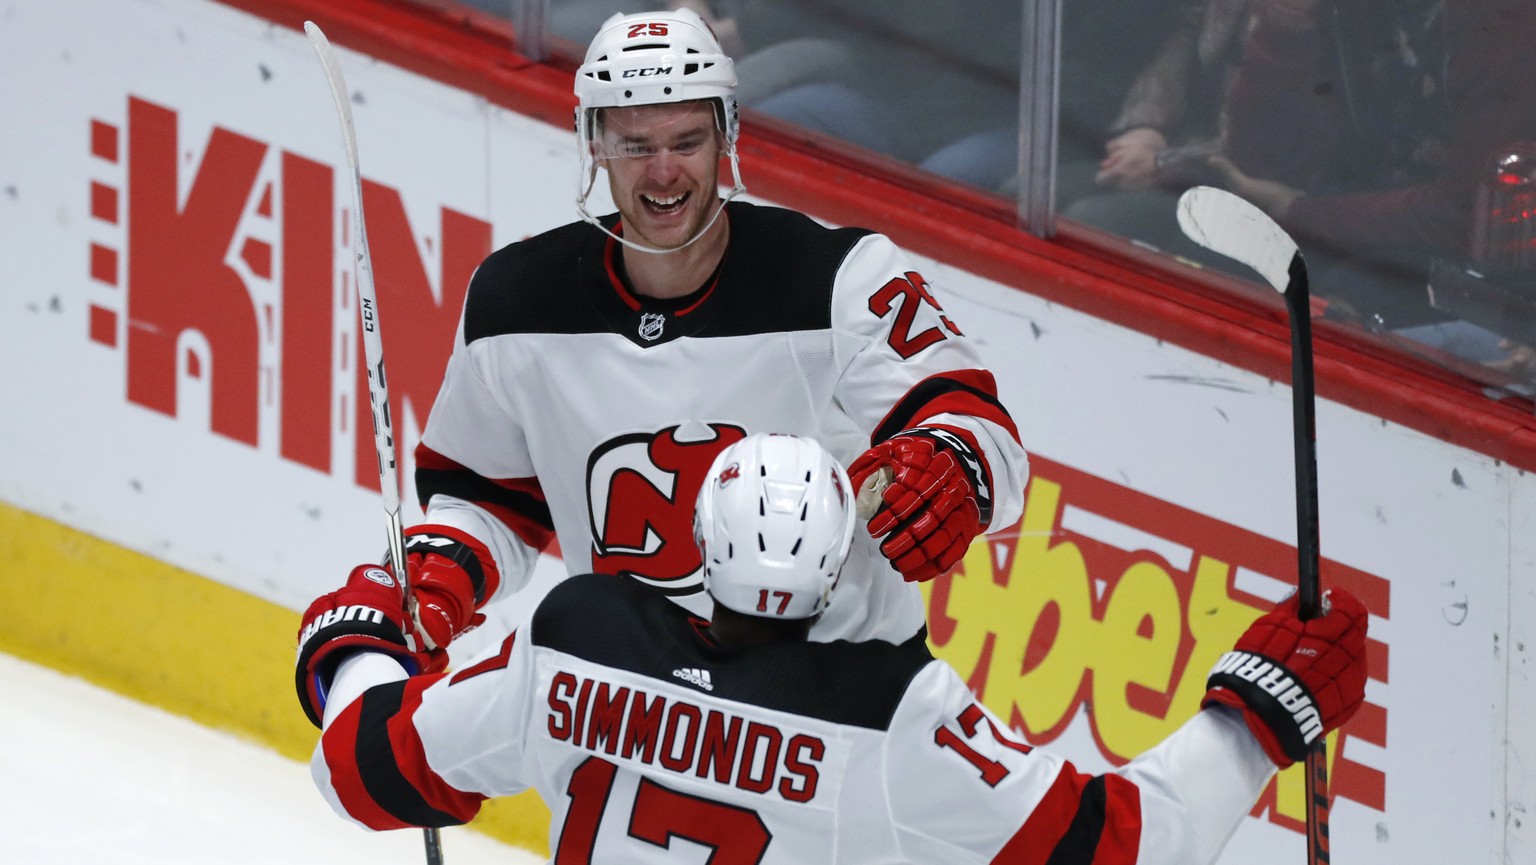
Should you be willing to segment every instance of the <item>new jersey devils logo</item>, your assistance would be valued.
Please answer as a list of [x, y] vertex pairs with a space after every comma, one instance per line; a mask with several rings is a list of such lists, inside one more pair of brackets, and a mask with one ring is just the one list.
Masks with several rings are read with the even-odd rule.
[[702, 589], [701, 560], [693, 539], [692, 523], [696, 497], [714, 457], [727, 446], [746, 437], [746, 430], [730, 424], [691, 424], [685, 433], [677, 425], [652, 434], [638, 433], [616, 437], [594, 449], [588, 461], [587, 480], [593, 570], [633, 577], [673, 594], [690, 594]]

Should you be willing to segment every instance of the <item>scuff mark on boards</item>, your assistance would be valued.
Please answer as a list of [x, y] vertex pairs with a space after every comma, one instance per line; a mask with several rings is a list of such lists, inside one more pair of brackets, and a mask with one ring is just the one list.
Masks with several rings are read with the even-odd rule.
[[1206, 387], [1240, 393], [1252, 393], [1250, 389], [1239, 385], [1229, 380], [1197, 376], [1177, 375], [1167, 374], [1169, 375], [1145, 375], [1146, 380], [1160, 381]]

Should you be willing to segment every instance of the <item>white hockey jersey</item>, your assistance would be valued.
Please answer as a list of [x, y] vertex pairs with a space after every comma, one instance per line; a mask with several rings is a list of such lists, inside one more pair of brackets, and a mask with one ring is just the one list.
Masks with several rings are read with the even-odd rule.
[[311, 767], [320, 790], [338, 812], [372, 829], [460, 824], [472, 818], [485, 798], [535, 789], [552, 811], [549, 846], [555, 865], [709, 862], [724, 865], [1047, 863], [1207, 863], [1215, 858], [1275, 770], [1238, 715], [1223, 709], [1204, 710], [1158, 747], [1109, 775], [1083, 775], [1064, 759], [1026, 745], [975, 698], [951, 667], [932, 658], [922, 642], [794, 643], [729, 651], [712, 644], [703, 622], [634, 580], [581, 574], [553, 588], [523, 628], [458, 672], [408, 678], [388, 656], [365, 654], [342, 665]]
[[[736, 202], [727, 207], [731, 241], [718, 270], [701, 289], [683, 299], [659, 300], [636, 296], [624, 286], [619, 245], [586, 223], [578, 222], [502, 249], [486, 259], [471, 282], [457, 343], [416, 455], [416, 482], [428, 523], [449, 526], [481, 540], [496, 559], [502, 582], [476, 594], [488, 602], [524, 586], [538, 550], [556, 536], [569, 573], [596, 572], [634, 576], [666, 592], [698, 614], [705, 613], [699, 554], [692, 537], [693, 499], [716, 452], [753, 432], [789, 433], [814, 438], [846, 465], [871, 445], [912, 426], [941, 424], [961, 432], [983, 457], [992, 500], [991, 528], [1006, 528], [1021, 514], [1027, 461], [1016, 431], [974, 346], [944, 312], [910, 259], [886, 237], [860, 229], [829, 229], [794, 211]], [[812, 639], [908, 639], [924, 624], [920, 594], [893, 569], [862, 530], [844, 572], [841, 602], [816, 628]]]

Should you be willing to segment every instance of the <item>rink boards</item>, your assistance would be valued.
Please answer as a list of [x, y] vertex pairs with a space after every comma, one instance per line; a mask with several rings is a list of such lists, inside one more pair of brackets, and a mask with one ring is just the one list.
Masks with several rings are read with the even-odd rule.
[[[293, 13], [327, 4], [242, 2], [280, 18], [277, 24], [222, 4], [187, 0], [66, 0], [12, 6], [0, 30], [3, 101], [0, 290], [7, 326], [0, 509], [13, 602], [0, 607], [0, 649], [71, 670], [302, 757], [314, 739], [291, 699], [292, 642], [299, 609], [385, 543], [349, 278], [349, 181], [325, 82]], [[891, 219], [951, 318], [980, 343], [1033, 460], [1025, 516], [973, 546], [961, 569], [927, 587], [933, 648], [1030, 739], [1100, 771], [1155, 743], [1197, 708], [1206, 669], [1254, 616], [1286, 591], [1294, 570], [1290, 394], [1273, 355], [1246, 357], [1254, 338], [1237, 329], [1223, 342], [1188, 335], [1217, 329], [1163, 310], [1139, 325], [1085, 300], [1114, 296], [1101, 277], [1080, 274], [1084, 303], [1064, 302], [1060, 267], [1013, 269], [961, 255], [939, 229], [927, 243], [907, 213]], [[1365, 375], [1319, 359], [1318, 448], [1324, 582], [1349, 587], [1373, 610], [1368, 705], [1332, 744], [1334, 855], [1350, 863], [1523, 861], [1536, 847], [1523, 815], [1536, 787], [1518, 768], [1536, 753], [1535, 696], [1527, 662], [1536, 597], [1535, 493], [1528, 426], [1498, 432], [1486, 418], [1371, 409]], [[543, 119], [568, 116], [559, 90], [514, 112], [485, 85], [440, 80], [352, 51], [333, 32], [351, 86], [407, 503], [412, 501], [409, 454], [435, 392], [467, 278], [487, 250], [570, 220], [576, 183], [575, 136]], [[1234, 840], [1224, 862], [1282, 863], [1301, 858], [1301, 777], [1284, 772]], [[547, 817], [535, 799], [504, 802], [485, 829], [539, 850]], [[784, 189], [782, 170], [748, 149], [743, 164], [749, 189]], [[847, 223], [860, 205], [828, 194], [824, 219]], [[512, 603], [479, 636], [484, 643], [522, 614]], [[884, 229], [882, 207], [867, 203], [864, 224]], [[562, 569], [546, 557], [539, 585]]]

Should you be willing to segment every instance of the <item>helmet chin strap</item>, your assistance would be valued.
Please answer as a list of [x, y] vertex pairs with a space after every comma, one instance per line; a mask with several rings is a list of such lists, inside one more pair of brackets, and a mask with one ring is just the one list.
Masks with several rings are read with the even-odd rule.
[[588, 212], [586, 202], [595, 182], [597, 166], [591, 162], [585, 187], [579, 191], [576, 202], [579, 215], [586, 222], [596, 227], [607, 236], [636, 251], [654, 254], [667, 254], [677, 252], [690, 246], [707, 234], [722, 213], [727, 203], [746, 192], [746, 188], [742, 180], [735, 148], [733, 144], [728, 150], [727, 155], [735, 182], [731, 190], [721, 199], [715, 212], [708, 222], [685, 243], [669, 249], [653, 248], [619, 236], [601, 224], [598, 218]]

